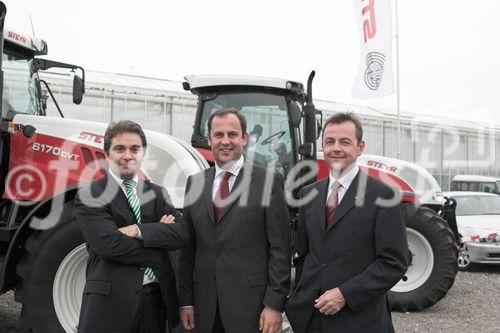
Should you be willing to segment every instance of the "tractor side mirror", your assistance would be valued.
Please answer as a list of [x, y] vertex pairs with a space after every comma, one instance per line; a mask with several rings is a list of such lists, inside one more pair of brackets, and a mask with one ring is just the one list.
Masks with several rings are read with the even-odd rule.
[[289, 111], [290, 121], [293, 127], [295, 128], [299, 128], [301, 121], [302, 117], [302, 113], [297, 103], [293, 101], [290, 101], [289, 106]]
[[320, 120], [316, 119], [317, 126], [317, 130], [316, 132], [317, 136], [316, 139], [319, 139], [321, 137], [322, 129], [323, 129], [321, 124]]
[[78, 105], [81, 104], [84, 92], [84, 83], [82, 78], [77, 75], [74, 75], [73, 80], [73, 103]]

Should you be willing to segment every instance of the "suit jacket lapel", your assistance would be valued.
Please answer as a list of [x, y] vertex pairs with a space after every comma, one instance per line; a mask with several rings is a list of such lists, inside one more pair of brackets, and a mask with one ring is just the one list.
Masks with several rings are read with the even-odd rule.
[[318, 219], [317, 220], [319, 221], [321, 230], [325, 231], [326, 221], [326, 203], [328, 191], [329, 183], [329, 179], [328, 177], [318, 182], [317, 189], [319, 192], [318, 197], [319, 195], [319, 200], [315, 200], [317, 203], [315, 209], [314, 207], [314, 211], [316, 211], [318, 215]]
[[207, 170], [204, 174], [204, 182], [206, 183], [201, 186], [207, 187], [203, 190], [203, 202], [205, 203], [207, 210], [207, 212], [213, 224], [214, 222], [215, 224], [214, 209], [213, 200], [212, 198], [213, 184], [215, 176], [215, 167], [211, 167], [211, 168]]
[[[155, 193], [151, 189], [150, 182], [149, 180], [143, 181], [139, 179], [136, 190], [139, 200], [141, 207], [141, 223], [153, 222], [150, 218], [149, 218], [153, 212], [154, 202], [155, 198], [154, 197]], [[135, 222], [135, 217], [134, 220]]]
[[134, 217], [126, 196], [119, 184], [107, 173], [102, 179], [103, 190], [103, 194], [104, 200], [108, 202], [115, 207], [115, 211], [119, 214], [118, 218], [122, 220], [122, 223], [115, 222], [118, 226], [125, 225], [129, 225], [136, 221]]
[[329, 230], [337, 223], [358, 203], [362, 201], [365, 195], [366, 191], [366, 179], [367, 175], [360, 170], [352, 182], [344, 196], [342, 200], [335, 210], [333, 220], [328, 226], [326, 230], [327, 231]]
[[[235, 203], [239, 201], [239, 197], [243, 194], [250, 185], [253, 179], [253, 166], [249, 163], [244, 163], [237, 177], [230, 193], [230, 198], [233, 200], [228, 201], [224, 207], [223, 207], [220, 215], [218, 221], [221, 221], [222, 219], [227, 213], [235, 204]], [[233, 193], [237, 193], [237, 195], [233, 197]]]

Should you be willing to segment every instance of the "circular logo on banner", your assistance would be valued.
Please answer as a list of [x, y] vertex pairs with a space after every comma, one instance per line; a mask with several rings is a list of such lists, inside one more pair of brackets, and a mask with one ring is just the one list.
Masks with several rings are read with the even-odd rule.
[[383, 75], [385, 56], [384, 54], [377, 52], [371, 52], [367, 54], [366, 61], [366, 68], [364, 77], [364, 81], [367, 87], [371, 90], [378, 90]]

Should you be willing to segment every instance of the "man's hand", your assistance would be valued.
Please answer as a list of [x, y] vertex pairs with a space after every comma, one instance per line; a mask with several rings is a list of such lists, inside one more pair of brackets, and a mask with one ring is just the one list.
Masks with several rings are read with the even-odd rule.
[[160, 220], [161, 223], [169, 224], [171, 223], [175, 223], [175, 217], [172, 215], [163, 215], [161, 219]]
[[345, 299], [339, 289], [340, 288], [335, 288], [328, 290], [319, 297], [319, 298], [315, 300], [315, 304], [314, 307], [319, 310], [319, 312], [325, 315], [333, 315], [342, 309], [346, 305]]
[[180, 310], [180, 319], [182, 326], [184, 330], [191, 330], [195, 328], [195, 324], [194, 309], [193, 307], [181, 307]]
[[137, 225], [131, 225], [123, 227], [122, 227], [117, 230], [130, 237], [136, 238], [138, 235], [138, 230], [136, 226]]
[[282, 313], [266, 306], [261, 313], [259, 323], [259, 330], [265, 333], [276, 333], [280, 331], [282, 323], [283, 318], [282, 317]]

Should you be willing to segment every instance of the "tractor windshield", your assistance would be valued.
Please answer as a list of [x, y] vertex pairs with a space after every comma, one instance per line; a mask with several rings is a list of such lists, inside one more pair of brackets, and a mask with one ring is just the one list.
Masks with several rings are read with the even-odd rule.
[[293, 163], [292, 141], [291, 137], [285, 96], [278, 94], [251, 92], [229, 92], [217, 94], [213, 99], [204, 101], [202, 117], [199, 135], [208, 139], [208, 130], [207, 121], [210, 114], [215, 111], [222, 108], [234, 107], [244, 114], [247, 120], [247, 131], [249, 135], [249, 140], [244, 153], [246, 158], [264, 167], [273, 167], [285, 177]]
[[32, 74], [31, 71], [31, 60], [12, 54], [6, 53], [2, 55], [4, 77], [3, 100], [3, 111], [5, 115], [7, 110], [11, 110], [17, 113], [20, 113], [34, 115], [40, 113], [40, 108], [36, 85], [36, 73]]

